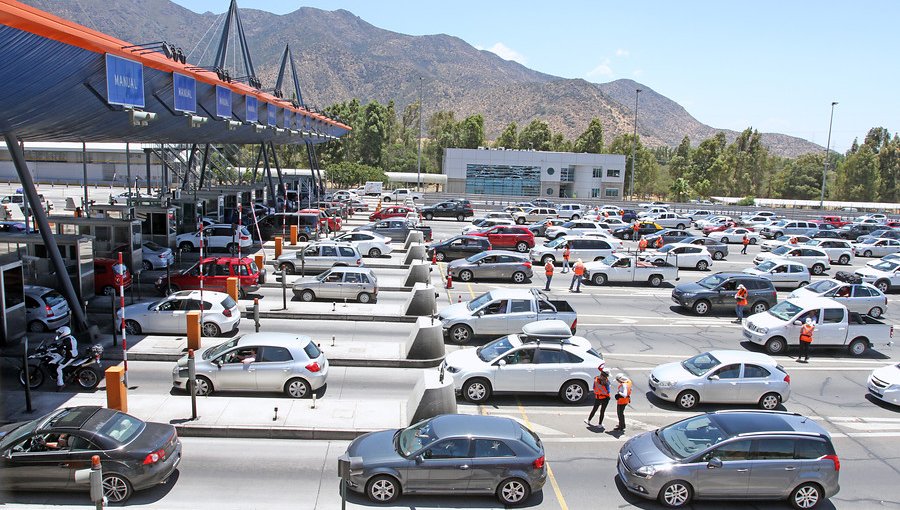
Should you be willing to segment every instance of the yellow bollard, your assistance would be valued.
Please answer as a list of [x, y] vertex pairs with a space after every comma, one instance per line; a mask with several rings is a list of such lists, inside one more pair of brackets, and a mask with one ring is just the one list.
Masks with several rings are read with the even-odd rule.
[[236, 302], [238, 299], [238, 289], [239, 279], [236, 277], [228, 277], [226, 280], [226, 290], [228, 295], [232, 297]]
[[127, 402], [127, 389], [124, 383], [124, 366], [113, 366], [105, 369], [105, 377], [107, 396], [107, 408], [114, 409], [127, 413], [128, 409]]
[[254, 258], [255, 258], [255, 262], [257, 267], [260, 271], [263, 269], [264, 265], [264, 257], [262, 253], [257, 253]]
[[281, 236], [276, 236], [275, 239], [275, 257], [276, 259], [281, 256], [283, 239]]
[[290, 228], [290, 243], [293, 247], [293, 245], [297, 245], [298, 239], [298, 226], [296, 225], [291, 225]]
[[186, 313], [187, 327], [187, 344], [188, 349], [193, 349], [196, 351], [200, 349], [200, 339], [201, 335], [200, 320], [200, 310], [193, 310]]

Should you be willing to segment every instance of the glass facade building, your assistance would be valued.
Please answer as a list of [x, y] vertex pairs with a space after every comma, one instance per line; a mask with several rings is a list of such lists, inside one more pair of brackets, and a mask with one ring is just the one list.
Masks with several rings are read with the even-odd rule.
[[540, 192], [540, 176], [541, 168], [532, 166], [489, 165], [483, 164], [467, 164], [466, 169], [466, 194], [506, 195], [517, 196], [538, 196]]

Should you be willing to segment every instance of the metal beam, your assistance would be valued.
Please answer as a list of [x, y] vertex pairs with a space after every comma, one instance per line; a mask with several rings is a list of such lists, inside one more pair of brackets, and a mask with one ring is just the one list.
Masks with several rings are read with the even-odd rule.
[[276, 201], [276, 197], [279, 196], [275, 194], [275, 190], [272, 178], [271, 169], [269, 163], [268, 157], [268, 153], [265, 142], [261, 146], [261, 152], [263, 157], [264, 167], [267, 177], [268, 182], [269, 194], [271, 198], [271, 204], [274, 208]]
[[[85, 214], [89, 217], [89, 203], [87, 175], [87, 167], [86, 144], [82, 141], [82, 155], [83, 177], [83, 191], [84, 195], [83, 200], [83, 204], [82, 208]], [[40, 204], [40, 202], [32, 202], [35, 203]]]
[[151, 164], [150, 157], [153, 149], [145, 148], [144, 150], [145, 154], [146, 176], [147, 194], [152, 196], [151, 181]]
[[[39, 205], [32, 210], [35, 222], [57, 275], [58, 280], [64, 294], [68, 300], [70, 307], [76, 320], [75, 329], [81, 333], [88, 332], [89, 324], [81, 304], [70, 279], [43, 207]], [[35, 204], [41, 204], [31, 175], [27, 167], [24, 152], [18, 144], [15, 135], [9, 131], [5, 131], [4, 137], [22, 186], [23, 192], [30, 203]]]
[[[206, 171], [208, 163], [209, 143], [204, 146], [203, 158], [202, 159], [200, 175], [198, 184], [196, 190], [202, 189], [205, 179]], [[196, 197], [196, 191], [195, 194]]]
[[284, 183], [283, 177], [274, 144], [275, 143], [269, 142], [272, 157], [276, 170], [279, 182], [279, 192], [281, 195], [285, 195], [286, 189]]
[[192, 144], [186, 169], [184, 173], [181, 189], [184, 190], [187, 188], [188, 180], [189, 175], [191, 175], [197, 149], [197, 144]]

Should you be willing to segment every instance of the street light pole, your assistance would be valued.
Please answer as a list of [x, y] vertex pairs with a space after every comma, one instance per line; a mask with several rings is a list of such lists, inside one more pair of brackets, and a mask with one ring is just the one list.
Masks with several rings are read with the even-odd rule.
[[423, 77], [420, 77], [420, 83], [419, 112], [419, 131], [418, 142], [417, 165], [417, 191], [421, 193], [421, 163], [422, 141], [422, 120], [423, 111], [422, 113], [423, 101]]
[[636, 162], [635, 157], [637, 137], [637, 125], [638, 103], [638, 99], [639, 95], [642, 91], [642, 89], [636, 89], [634, 116], [634, 130], [632, 148], [632, 166], [630, 178], [630, 185], [629, 196], [631, 200], [633, 200], [634, 186], [634, 177], [636, 169]]
[[839, 103], [834, 100], [831, 104], [831, 111], [828, 134], [825, 154], [824, 158], [820, 202], [820, 209], [823, 209], [824, 205], [825, 188], [826, 184], [826, 178], [830, 148], [830, 141], [832, 130], [834, 107]]

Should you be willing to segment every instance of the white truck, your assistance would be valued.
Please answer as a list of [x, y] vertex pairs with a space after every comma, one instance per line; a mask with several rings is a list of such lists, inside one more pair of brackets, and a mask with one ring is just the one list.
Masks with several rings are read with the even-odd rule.
[[624, 283], [645, 282], [654, 287], [658, 287], [666, 280], [679, 280], [678, 267], [668, 263], [658, 264], [648, 262], [641, 260], [638, 254], [620, 253], [614, 253], [600, 261], [584, 262], [585, 270], [584, 279], [598, 285], [604, 285], [609, 282], [616, 283]]
[[790, 298], [775, 305], [767, 311], [753, 315], [743, 321], [743, 336], [751, 342], [763, 346], [770, 355], [783, 354], [790, 347], [798, 346], [801, 327], [807, 318], [812, 318], [815, 325], [811, 347], [843, 347], [853, 356], [863, 355], [869, 348], [892, 347], [893, 326], [882, 322], [870, 316], [849, 311], [844, 305], [830, 298], [815, 297], [813, 298]]
[[369, 196], [380, 196], [383, 191], [383, 183], [380, 181], [367, 181], [363, 187], [363, 191], [364, 195]]
[[392, 191], [382, 193], [382, 200], [385, 202], [395, 202], [402, 203], [409, 199], [418, 200], [422, 200], [423, 197], [421, 193], [415, 192], [406, 188], [399, 188]]

